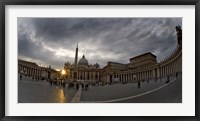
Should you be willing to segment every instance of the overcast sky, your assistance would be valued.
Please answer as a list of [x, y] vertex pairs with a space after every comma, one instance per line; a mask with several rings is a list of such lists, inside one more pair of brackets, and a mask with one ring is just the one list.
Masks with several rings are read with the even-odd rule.
[[74, 63], [75, 53], [77, 42], [79, 42], [79, 47], [78, 60], [82, 58], [83, 54], [84, 54], [90, 65], [91, 64], [99, 63], [101, 67], [104, 67], [107, 63], [109, 61], [117, 62], [127, 64], [125, 63], [129, 63], [129, 59], [133, 57], [147, 52], [151, 52], [157, 56], [158, 62], [171, 53], [175, 49], [177, 44], [175, 26], [178, 25], [182, 25], [182, 18], [18, 18], [18, 58], [29, 61], [35, 62], [40, 65], [50, 65], [56, 69], [62, 69], [65, 62]]

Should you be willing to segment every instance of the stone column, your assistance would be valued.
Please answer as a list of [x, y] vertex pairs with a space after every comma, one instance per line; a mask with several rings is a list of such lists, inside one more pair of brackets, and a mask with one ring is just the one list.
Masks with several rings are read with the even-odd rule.
[[72, 73], [72, 80], [74, 77], [74, 71], [72, 71], [71, 75]]

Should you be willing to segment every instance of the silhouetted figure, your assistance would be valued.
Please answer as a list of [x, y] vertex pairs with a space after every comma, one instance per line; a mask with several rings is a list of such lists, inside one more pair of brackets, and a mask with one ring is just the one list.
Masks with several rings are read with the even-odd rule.
[[178, 78], [178, 73], [176, 71], [176, 78]]
[[72, 84], [70, 82], [68, 85], [68, 88], [71, 88], [72, 86]]
[[20, 75], [20, 80], [22, 80], [22, 75]]
[[63, 81], [62, 85], [64, 89], [65, 87], [65, 83]]
[[76, 90], [80, 89], [79, 88], [79, 84], [77, 82], [76, 86]]
[[81, 86], [82, 84], [82, 88], [84, 91], [84, 84], [82, 82]]
[[68, 86], [69, 88], [73, 88], [75, 86], [74, 83], [69, 83]]
[[166, 83], [169, 83], [170, 79], [169, 81], [169, 76], [168, 74]]
[[88, 84], [85, 85], [85, 90], [89, 89], [88, 88]]
[[140, 82], [138, 82], [138, 88], [140, 88]]

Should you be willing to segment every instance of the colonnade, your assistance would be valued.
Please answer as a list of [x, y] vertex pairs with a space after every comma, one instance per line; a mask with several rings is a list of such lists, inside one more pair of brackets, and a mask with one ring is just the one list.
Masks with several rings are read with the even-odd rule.
[[182, 53], [179, 53], [179, 55], [176, 55], [178, 56], [170, 60], [169, 61], [164, 63], [160, 65], [160, 76], [162, 77], [166, 77], [168, 75], [174, 75], [178, 72], [181, 72], [182, 70]]
[[[78, 70], [77, 78], [80, 80], [86, 80], [99, 81], [100, 77], [100, 72], [96, 70], [90, 71], [92, 70]], [[71, 77], [71, 78], [75, 76], [73, 75], [74, 73], [72, 70]]]
[[30, 66], [32, 65], [28, 65], [18, 64], [18, 73], [20, 73], [22, 75], [28, 76], [41, 77], [42, 75], [43, 70], [39, 69], [41, 68]]
[[182, 49], [179, 45], [178, 48], [177, 47], [176, 52], [167, 58], [166, 57], [166, 61], [161, 62], [154, 65], [145, 69], [134, 70], [114, 72], [119, 74], [109, 73], [108, 72], [107, 79], [107, 80], [112, 82], [113, 80], [113, 78], [118, 78], [120, 82], [132, 82], [146, 80], [162, 78], [173, 75], [175, 75], [180, 72], [182, 72]]
[[143, 71], [130, 73], [130, 72], [127, 74], [121, 74], [120, 77], [120, 81], [130, 81], [143, 80], [152, 79], [153, 77], [153, 70], [146, 70], [148, 71]]
[[155, 70], [148, 70], [144, 71], [132, 72], [124, 72], [120, 74], [111, 74], [109, 75], [113, 77], [114, 80], [114, 78], [118, 78], [120, 82], [134, 82], [140, 80], [146, 80], [155, 78], [155, 73], [154, 75], [155, 71], [154, 73]]

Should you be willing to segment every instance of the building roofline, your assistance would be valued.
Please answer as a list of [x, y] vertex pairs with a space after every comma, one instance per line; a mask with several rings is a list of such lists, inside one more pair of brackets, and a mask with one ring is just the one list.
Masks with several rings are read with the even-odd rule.
[[20, 61], [30, 63], [38, 65], [36, 64], [38, 63], [34, 62], [25, 60], [19, 59], [17, 60]]
[[109, 64], [110, 63], [118, 64], [123, 65], [125, 66], [126, 64], [115, 62], [108, 61], [107, 63]]
[[131, 60], [142, 56], [150, 54], [151, 55], [155, 57], [157, 56], [151, 53], [152, 52], [148, 52], [143, 54], [130, 58], [129, 60]]

